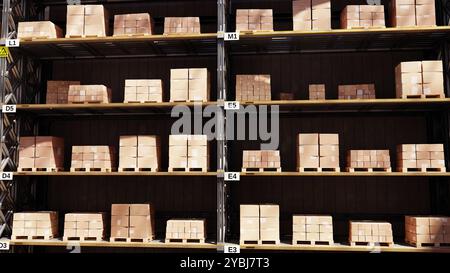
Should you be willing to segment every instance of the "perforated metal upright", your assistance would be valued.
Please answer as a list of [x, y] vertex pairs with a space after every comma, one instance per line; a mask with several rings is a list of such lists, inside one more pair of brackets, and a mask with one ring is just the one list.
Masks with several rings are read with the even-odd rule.
[[[11, 49], [7, 58], [0, 58], [0, 97], [2, 105], [35, 102], [37, 101], [37, 87], [40, 81], [40, 74], [41, 68], [38, 62], [23, 54], [18, 51]], [[0, 112], [2, 123], [0, 128], [1, 140], [1, 159], [0, 172], [10, 172], [15, 171], [17, 167], [18, 145], [19, 136], [20, 132], [36, 132], [38, 126], [30, 118], [20, 117], [15, 114], [8, 114]], [[2, 17], [1, 40], [4, 45], [6, 38], [12, 39], [16, 37], [17, 31], [17, 23], [22, 20], [27, 19], [33, 19], [37, 18], [36, 1], [22, 0], [3, 0], [2, 13]], [[11, 180], [0, 180], [0, 236], [7, 235], [11, 232], [11, 227], [12, 215], [16, 205], [17, 190], [16, 177]]]
[[218, 173], [217, 178], [217, 241], [218, 251], [222, 253], [226, 237], [227, 224], [226, 213], [227, 185], [224, 179], [224, 174], [227, 170], [227, 144], [225, 135], [226, 129], [226, 123], [224, 106], [224, 102], [226, 99], [226, 62], [225, 43], [223, 38], [223, 34], [226, 29], [226, 12], [227, 0], [218, 0], [217, 4], [218, 12], [218, 20], [217, 31], [218, 35], [217, 48], [217, 102], [218, 104], [216, 116], [217, 122], [217, 169]]

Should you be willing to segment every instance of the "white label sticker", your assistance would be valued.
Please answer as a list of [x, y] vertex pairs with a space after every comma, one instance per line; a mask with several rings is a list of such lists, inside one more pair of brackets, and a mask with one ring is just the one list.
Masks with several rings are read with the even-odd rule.
[[19, 47], [20, 45], [20, 40], [18, 39], [6, 39], [5, 45], [7, 46], [5, 47]]
[[13, 172], [0, 172], [0, 176], [1, 176], [0, 180], [13, 180]]
[[224, 247], [224, 253], [240, 253], [240, 247], [239, 245], [227, 244]]
[[7, 113], [16, 113], [16, 105], [2, 105], [2, 112]]
[[227, 41], [234, 41], [239, 40], [239, 32], [225, 32], [224, 36], [224, 40]]
[[228, 101], [224, 102], [224, 109], [227, 110], [239, 110], [240, 106], [240, 105], [239, 101]]
[[227, 181], [240, 181], [240, 173], [238, 172], [225, 172], [224, 175], [224, 180]]
[[9, 242], [5, 241], [0, 241], [0, 250], [8, 250], [10, 249], [10, 245]]

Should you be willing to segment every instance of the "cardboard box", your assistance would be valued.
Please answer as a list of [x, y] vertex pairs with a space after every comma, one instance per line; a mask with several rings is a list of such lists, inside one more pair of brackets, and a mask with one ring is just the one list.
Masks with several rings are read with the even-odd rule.
[[260, 217], [259, 206], [260, 205], [240, 205], [240, 217]]

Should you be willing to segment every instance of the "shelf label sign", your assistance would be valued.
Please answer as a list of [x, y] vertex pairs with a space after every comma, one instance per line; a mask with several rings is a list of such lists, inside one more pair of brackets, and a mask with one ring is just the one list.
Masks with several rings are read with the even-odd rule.
[[10, 250], [10, 245], [8, 241], [0, 241], [0, 251], [3, 250]]
[[225, 32], [224, 36], [224, 40], [227, 41], [235, 41], [239, 40], [239, 32]]
[[9, 54], [9, 52], [6, 46], [0, 46], [0, 58], [7, 58]]
[[239, 110], [240, 106], [240, 105], [239, 101], [228, 101], [224, 102], [224, 109], [227, 110]]
[[231, 254], [236, 253], [240, 253], [240, 246], [238, 245], [229, 244], [225, 244], [224, 249], [224, 253], [229, 253]]
[[6, 39], [6, 47], [19, 47], [20, 45], [20, 40], [18, 39]]
[[2, 112], [5, 113], [16, 113], [16, 105], [2, 105]]
[[1, 179], [0, 180], [13, 180], [13, 172], [0, 172]]
[[224, 175], [224, 180], [227, 181], [240, 181], [240, 173], [238, 172], [225, 172]]

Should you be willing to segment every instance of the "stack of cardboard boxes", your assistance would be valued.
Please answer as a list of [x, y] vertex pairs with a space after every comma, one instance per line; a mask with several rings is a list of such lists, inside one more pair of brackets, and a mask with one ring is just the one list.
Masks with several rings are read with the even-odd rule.
[[102, 213], [66, 213], [65, 216], [63, 241], [73, 240], [86, 241], [84, 240], [101, 241], [105, 236], [105, 215]]
[[40, 136], [36, 137], [21, 137], [19, 147], [19, 162], [18, 171], [38, 171], [42, 170], [47, 171], [59, 171], [63, 170], [64, 164], [64, 141], [62, 138], [49, 136]]
[[317, 243], [327, 243], [332, 246], [333, 242], [333, 229], [332, 216], [325, 216], [303, 215], [293, 215], [293, 245], [302, 244], [309, 244], [314, 245]]
[[309, 87], [309, 100], [325, 100], [326, 98], [325, 85], [323, 84], [310, 84]]
[[440, 246], [440, 244], [450, 244], [450, 217], [423, 216], [405, 216], [405, 241], [408, 243], [418, 247], [427, 246]]
[[393, 238], [392, 227], [390, 223], [384, 222], [362, 221], [350, 221], [349, 240], [352, 247], [360, 243], [367, 245], [367, 244], [372, 246], [376, 244], [381, 244], [389, 246], [393, 246]]
[[152, 35], [153, 30], [152, 25], [152, 21], [149, 13], [138, 13], [136, 14], [129, 14], [115, 15], [114, 20], [114, 31], [113, 36], [133, 36]]
[[63, 33], [62, 29], [57, 26], [49, 21], [40, 21], [36, 22], [18, 22], [18, 29], [17, 38], [25, 40], [34, 39], [44, 39], [59, 38], [63, 37]]
[[279, 216], [280, 214], [278, 205], [268, 204], [262, 205], [240, 205], [240, 244], [251, 244], [255, 243], [260, 244], [268, 242], [273, 242], [277, 245], [280, 241], [279, 222]]
[[385, 22], [384, 5], [349, 5], [344, 8], [341, 14], [341, 28], [345, 29], [358, 28], [385, 28]]
[[331, 29], [331, 0], [298, 0], [293, 2], [293, 29], [298, 31], [305, 30], [327, 30]]
[[152, 241], [155, 237], [154, 209], [151, 204], [112, 204], [111, 211], [111, 236], [110, 241], [113, 242], [122, 241], [131, 242], [135, 241], [146, 242]]
[[114, 147], [106, 146], [72, 146], [72, 155], [71, 166], [70, 171], [95, 171], [95, 169], [100, 169], [101, 171], [105, 171], [110, 172], [116, 166], [115, 164]]
[[172, 219], [167, 221], [166, 232], [166, 243], [176, 243], [180, 242], [189, 243], [204, 243], [206, 238], [206, 221], [203, 219]]
[[375, 99], [376, 97], [375, 86], [374, 84], [358, 84], [356, 85], [339, 85], [338, 88], [338, 98], [341, 99]]
[[12, 240], [29, 239], [43, 239], [47, 240], [52, 239], [58, 236], [58, 216], [56, 212], [52, 211], [42, 211], [40, 212], [30, 212], [14, 213], [13, 218]]
[[435, 4], [435, 0], [391, 0], [391, 16], [392, 26], [397, 27], [420, 26], [436, 26]]
[[236, 75], [236, 100], [241, 101], [271, 101], [271, 75]]
[[374, 169], [378, 169], [389, 172], [391, 171], [391, 164], [390, 159], [389, 150], [349, 150], [347, 154], [348, 171], [353, 172], [357, 169], [368, 169], [369, 172]]
[[126, 103], [138, 102], [142, 103], [149, 102], [163, 102], [163, 95], [162, 80], [156, 79], [149, 79], [147, 80], [125, 80], [125, 84], [124, 101]]
[[68, 97], [69, 89], [70, 85], [80, 85], [80, 81], [47, 81], [47, 86], [46, 103], [49, 104], [67, 104], [68, 102]]
[[103, 85], [70, 85], [68, 95], [68, 103], [107, 103], [111, 102], [111, 89]]
[[120, 136], [119, 146], [119, 172], [128, 171], [147, 171], [158, 172], [160, 164], [159, 163], [160, 155], [159, 151], [160, 147], [159, 137], [155, 136], [147, 135], [134, 135], [130, 136]]
[[270, 9], [236, 9], [236, 31], [273, 31], [273, 11]]
[[209, 73], [207, 68], [191, 68], [187, 69], [171, 69], [170, 92], [170, 102], [185, 101], [194, 101], [207, 102], [209, 99], [210, 84]]
[[200, 18], [198, 17], [167, 17], [165, 18], [164, 27], [164, 33], [165, 35], [172, 34], [197, 34], [201, 33], [200, 22]]
[[297, 140], [298, 154], [297, 167], [298, 171], [302, 172], [308, 169], [313, 169], [319, 171], [326, 169], [331, 169], [335, 171], [340, 171], [339, 162], [339, 134], [299, 134]]
[[414, 62], [402, 62], [395, 68], [396, 88], [396, 96], [399, 98], [420, 98], [435, 97], [444, 98], [445, 96], [444, 92], [443, 69], [442, 61], [416, 61]]
[[77, 37], [105, 37], [108, 35], [109, 19], [107, 11], [104, 9], [103, 5], [67, 5], [67, 19], [66, 34], [66, 38]]
[[173, 171], [177, 171], [179, 169], [186, 171], [191, 171], [200, 170], [205, 173], [209, 168], [209, 158], [207, 136], [205, 135], [169, 135], [169, 172]]
[[405, 172], [418, 169], [423, 172], [427, 171], [430, 169], [438, 169], [441, 173], [446, 171], [445, 161], [444, 148], [443, 144], [402, 144], [397, 146], [397, 167], [398, 171]]
[[258, 169], [261, 171], [268, 169], [276, 169], [277, 172], [281, 172], [281, 164], [280, 153], [279, 151], [271, 150], [251, 151], [247, 150], [243, 152], [243, 166], [242, 171], [244, 172], [249, 171], [253, 171], [250, 169]]

